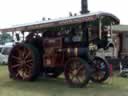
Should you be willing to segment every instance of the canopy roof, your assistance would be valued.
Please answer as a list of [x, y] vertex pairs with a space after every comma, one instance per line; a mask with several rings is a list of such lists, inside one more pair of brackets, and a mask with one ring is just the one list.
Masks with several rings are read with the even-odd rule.
[[37, 22], [27, 24], [23, 24], [16, 26], [12, 26], [14, 27], [8, 28], [0, 29], [1, 32], [7, 32], [22, 31], [27, 31], [41, 29], [49, 28], [51, 27], [62, 26], [74, 24], [80, 24], [78, 23], [93, 21], [101, 17], [107, 17], [111, 19], [111, 20], [117, 24], [119, 23], [119, 19], [115, 16], [113, 14], [102, 12], [98, 12], [94, 13], [90, 13], [76, 16], [72, 16], [65, 18], [61, 18], [53, 20], [48, 20]]

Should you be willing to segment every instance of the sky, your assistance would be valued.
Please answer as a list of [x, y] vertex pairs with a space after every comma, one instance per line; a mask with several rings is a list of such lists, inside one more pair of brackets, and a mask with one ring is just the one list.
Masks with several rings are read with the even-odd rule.
[[[76, 13], [80, 14], [81, 6], [81, 0], [0, 0], [0, 28], [9, 27], [13, 25], [15, 25], [27, 23], [32, 22], [41, 21], [43, 17], [48, 18], [54, 19], [56, 18], [63, 17], [67, 17], [69, 16], [69, 12]], [[122, 25], [123, 24], [128, 24], [128, 10], [127, 12], [128, 6], [128, 0], [88, 0], [88, 5], [90, 13], [91, 12], [95, 12], [100, 11], [107, 12], [111, 13], [115, 15], [120, 19]]]

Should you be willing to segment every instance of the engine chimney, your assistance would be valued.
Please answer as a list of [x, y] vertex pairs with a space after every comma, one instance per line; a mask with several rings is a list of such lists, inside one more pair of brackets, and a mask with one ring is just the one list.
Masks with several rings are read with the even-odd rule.
[[89, 13], [88, 8], [88, 1], [86, 0], [82, 0], [81, 3], [81, 14], [84, 14]]

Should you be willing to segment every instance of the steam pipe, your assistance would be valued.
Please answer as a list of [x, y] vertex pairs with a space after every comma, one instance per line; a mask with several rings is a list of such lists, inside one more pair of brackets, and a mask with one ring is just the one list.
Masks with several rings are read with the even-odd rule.
[[84, 14], [89, 13], [88, 8], [88, 1], [86, 0], [82, 0], [81, 3], [81, 14]]
[[[88, 33], [87, 23], [85, 21], [82, 25], [83, 33], [83, 41], [85, 42], [84, 45], [81, 46], [84, 46], [88, 47], [89, 46]], [[89, 13], [88, 8], [88, 4], [87, 0], [81, 0], [81, 14], [85, 14]]]

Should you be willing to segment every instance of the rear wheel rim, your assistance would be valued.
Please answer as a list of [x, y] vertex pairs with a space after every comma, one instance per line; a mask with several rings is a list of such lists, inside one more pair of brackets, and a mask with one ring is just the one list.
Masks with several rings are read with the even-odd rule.
[[10, 60], [9, 59], [10, 65], [9, 63], [10, 67], [9, 65], [11, 72], [16, 79], [21, 79], [26, 80], [30, 78], [31, 78], [32, 74], [32, 69], [33, 61], [32, 50], [31, 49], [24, 46], [18, 45], [20, 46], [13, 47], [15, 48], [11, 51]]

